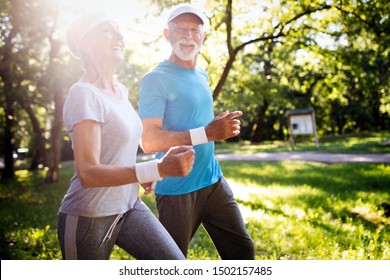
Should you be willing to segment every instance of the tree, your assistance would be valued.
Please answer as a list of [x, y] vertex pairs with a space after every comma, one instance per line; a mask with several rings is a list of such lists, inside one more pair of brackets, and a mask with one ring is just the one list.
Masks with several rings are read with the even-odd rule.
[[[319, 113], [320, 128], [332, 127], [333, 118], [329, 117], [330, 111], [339, 112], [339, 120], [343, 119], [357, 122], [350, 128], [359, 129], [373, 129], [384, 128], [383, 122], [388, 119], [388, 115], [378, 114], [381, 107], [384, 111], [384, 100], [388, 100], [388, 93], [383, 97], [383, 92], [388, 92], [388, 56], [388, 43], [378, 47], [373, 44], [368, 44], [367, 62], [357, 59], [357, 53], [352, 50], [357, 48], [343, 45], [343, 38], [353, 35], [348, 41], [355, 42], [354, 35], [371, 41], [371, 35], [375, 38], [381, 38], [381, 42], [388, 42], [386, 32], [388, 25], [388, 7], [378, 1], [362, 1], [343, 3], [337, 2], [327, 5], [322, 1], [283, 1], [279, 7], [270, 2], [244, 1], [236, 2], [226, 1], [226, 8], [222, 9], [216, 4], [213, 9], [212, 24], [213, 29], [226, 34], [226, 47], [216, 47], [216, 42], [212, 42], [212, 49], [220, 50], [227, 49], [218, 58], [213, 50], [207, 59], [209, 73], [217, 72], [212, 77], [214, 86], [214, 98], [218, 102], [221, 91], [231, 92], [231, 89], [223, 89], [223, 86], [232, 86], [227, 77], [235, 67], [233, 63], [238, 59], [243, 64], [246, 60], [242, 58], [248, 55], [258, 55], [266, 66], [263, 71], [273, 70], [262, 79], [271, 79], [275, 82], [289, 87], [291, 94], [285, 97], [292, 102], [290, 106], [308, 106], [316, 108]], [[266, 98], [258, 98], [258, 119], [254, 124], [252, 140], [260, 141], [259, 133], [266, 133], [265, 121], [270, 109], [266, 108], [269, 104]], [[346, 73], [338, 73], [333, 66], [340, 65], [344, 68], [360, 69], [365, 65], [370, 65], [372, 79], [361, 79], [361, 75], [367, 75], [368, 68], [349, 75], [351, 81], [359, 81], [366, 90], [360, 94], [354, 94], [356, 85], [344, 85]], [[348, 110], [332, 110], [332, 105], [336, 99], [351, 100], [355, 99], [361, 95], [360, 101], [347, 103]], [[223, 60], [227, 61], [221, 72], [216, 66], [210, 66], [214, 60], [218, 64]], [[325, 47], [320, 40], [322, 36], [334, 44]], [[301, 65], [299, 54], [308, 54], [308, 60]], [[258, 10], [262, 6], [263, 16], [253, 16], [254, 10]], [[372, 54], [378, 54], [378, 62], [372, 62]], [[266, 58], [262, 50], [272, 50]], [[364, 104], [365, 110], [353, 105]], [[374, 77], [380, 77], [381, 83], [376, 82]], [[274, 121], [281, 121], [280, 117], [274, 116]], [[372, 92], [376, 87], [381, 94]], [[285, 107], [278, 109], [283, 110], [288, 109], [288, 102]], [[344, 59], [337, 53], [344, 52]], [[243, 56], [237, 57], [238, 52], [242, 52]], [[379, 119], [382, 124], [378, 127], [373, 124], [379, 124]], [[240, 76], [244, 72], [238, 71]], [[249, 45], [260, 46], [255, 48]], [[247, 20], [242, 19], [246, 15]]]
[[1, 37], [2, 40], [0, 57], [1, 57], [0, 73], [1, 83], [1, 96], [2, 96], [1, 100], [4, 111], [5, 125], [3, 139], [3, 145], [4, 163], [5, 167], [2, 174], [2, 180], [12, 179], [15, 175], [14, 170], [14, 163], [13, 154], [15, 150], [14, 145], [14, 133], [15, 111], [15, 100], [14, 96], [17, 89], [19, 87], [21, 78], [19, 74], [16, 62], [18, 61], [18, 57], [14, 49], [14, 42], [19, 42], [18, 37], [21, 28], [17, 20], [17, 9], [14, 8], [20, 3], [11, 4], [9, 1], [2, 1], [1, 4], [1, 23], [6, 29], [2, 28]]
[[[4, 1], [0, 2], [8, 9], [2, 10], [2, 20], [5, 24], [2, 34], [5, 43], [1, 47], [2, 66], [1, 70], [2, 88], [5, 98], [1, 99], [6, 118], [6, 126], [4, 134], [4, 140], [5, 169], [2, 177], [5, 179], [14, 177], [14, 165], [12, 154], [15, 149], [14, 145], [17, 141], [15, 133], [18, 129], [17, 117], [22, 115], [15, 111], [15, 105], [24, 110], [29, 118], [34, 137], [28, 137], [33, 159], [29, 169], [36, 169], [39, 165], [48, 166], [48, 181], [54, 181], [58, 179], [58, 170], [62, 133], [62, 108], [64, 92], [64, 85], [67, 75], [64, 74], [60, 50], [63, 43], [55, 38], [56, 2], [45, 0], [30, 0], [28, 1]], [[45, 138], [48, 132], [49, 137]]]

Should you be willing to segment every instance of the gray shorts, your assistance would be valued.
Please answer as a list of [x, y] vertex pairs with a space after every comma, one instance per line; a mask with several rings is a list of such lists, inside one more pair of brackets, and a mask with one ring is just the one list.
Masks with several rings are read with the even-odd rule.
[[85, 259], [89, 260], [108, 259], [115, 244], [126, 251], [135, 258], [145, 260], [186, 259], [169, 234], [146, 205], [142, 203], [139, 199], [133, 209], [123, 214], [96, 218], [68, 215], [59, 212], [57, 225], [58, 231], [58, 236], [62, 253], [63, 259]]
[[254, 242], [247, 232], [243, 219], [236, 201], [230, 188], [223, 176], [219, 181], [210, 186], [188, 194], [175, 196], [165, 195], [156, 195], [157, 206], [160, 220], [176, 242], [184, 255], [187, 255], [188, 246], [192, 238], [201, 224], [202, 223], [212, 240], [219, 254], [222, 259], [255, 259]]

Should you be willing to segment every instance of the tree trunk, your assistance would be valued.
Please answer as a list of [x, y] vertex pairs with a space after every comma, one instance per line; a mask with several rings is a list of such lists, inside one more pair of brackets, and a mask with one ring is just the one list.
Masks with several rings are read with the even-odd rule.
[[62, 115], [63, 99], [61, 87], [57, 86], [54, 92], [54, 104], [55, 102], [54, 117], [53, 124], [51, 132], [51, 142], [49, 154], [49, 166], [48, 164], [49, 169], [47, 173], [45, 181], [50, 183], [59, 181], [60, 176], [59, 167], [61, 154], [62, 134], [62, 126], [63, 128]]
[[29, 117], [31, 122], [33, 133], [33, 144], [31, 148], [32, 150], [31, 161], [29, 171], [34, 171], [38, 170], [40, 164], [45, 165], [46, 161], [45, 160], [45, 142], [43, 129], [41, 127], [38, 120], [33, 108], [31, 107], [30, 103], [25, 102], [22, 98], [18, 98], [17, 100], [19, 104], [25, 111]]
[[45, 181], [50, 183], [59, 181], [60, 176], [59, 167], [61, 154], [62, 134], [62, 129], [63, 125], [62, 118], [62, 113], [64, 101], [63, 92], [64, 79], [63, 74], [60, 69], [60, 64], [57, 62], [60, 55], [60, 43], [53, 35], [55, 31], [58, 18], [58, 9], [56, 9], [54, 15], [54, 20], [52, 28], [48, 38], [50, 43], [50, 61], [48, 73], [48, 82], [46, 86], [49, 92], [53, 93], [54, 112], [53, 113], [53, 122], [51, 130], [50, 146], [49, 157], [48, 170]]
[[5, 95], [5, 102], [4, 109], [5, 113], [6, 123], [4, 130], [4, 136], [3, 140], [4, 148], [4, 169], [1, 178], [3, 180], [11, 179], [15, 177], [15, 172], [13, 155], [14, 149], [14, 134], [13, 130], [15, 113], [14, 106], [13, 90], [11, 69], [12, 65], [12, 40], [15, 35], [15, 28], [12, 28], [10, 32], [8, 37], [4, 41], [5, 44], [4, 49], [3, 58], [1, 63], [0, 72], [0, 76], [3, 82], [3, 86], [4, 92], [1, 93]]
[[257, 119], [257, 121], [254, 126], [252, 131], [251, 142], [252, 143], [260, 143], [262, 140], [262, 133], [264, 126], [264, 120], [265, 114], [269, 106], [269, 102], [265, 100], [262, 106], [259, 106], [259, 113]]
[[[5, 108], [6, 124], [4, 134], [4, 168], [1, 179], [3, 180], [12, 179], [15, 177], [15, 171], [13, 155], [14, 149], [13, 139], [14, 139], [13, 127], [14, 123], [14, 115], [15, 117], [12, 98], [9, 96], [11, 91], [10, 88], [12, 86], [5, 86], [6, 104]], [[4, 84], [7, 84], [6, 80]]]

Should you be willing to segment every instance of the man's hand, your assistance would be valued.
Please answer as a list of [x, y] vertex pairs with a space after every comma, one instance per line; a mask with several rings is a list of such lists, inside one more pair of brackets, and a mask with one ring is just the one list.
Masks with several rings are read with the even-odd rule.
[[170, 148], [163, 158], [160, 159], [158, 165], [158, 170], [161, 177], [180, 177], [188, 175], [192, 169], [194, 162], [195, 152], [192, 146], [179, 146]]
[[205, 128], [206, 134], [209, 141], [219, 141], [234, 137], [240, 134], [240, 127], [241, 123], [240, 120], [234, 118], [241, 116], [243, 114], [241, 111], [237, 111], [231, 112], [227, 111], [215, 117]]

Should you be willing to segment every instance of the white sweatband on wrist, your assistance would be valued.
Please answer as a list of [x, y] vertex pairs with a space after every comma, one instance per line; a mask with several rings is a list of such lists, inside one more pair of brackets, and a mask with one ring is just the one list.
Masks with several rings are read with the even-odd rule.
[[207, 143], [208, 141], [208, 139], [204, 127], [198, 127], [200, 128], [191, 129], [189, 130], [191, 139], [191, 142], [193, 146]]
[[137, 179], [139, 183], [143, 183], [159, 181], [162, 179], [160, 176], [158, 169], [158, 161], [156, 160], [152, 160], [150, 161], [143, 162], [135, 164], [135, 171]]

